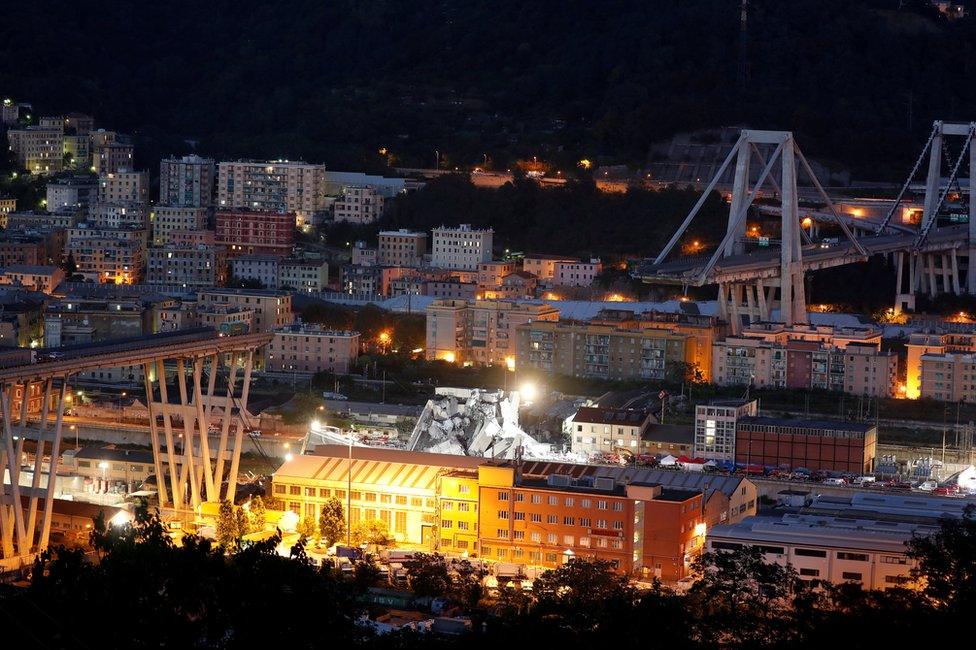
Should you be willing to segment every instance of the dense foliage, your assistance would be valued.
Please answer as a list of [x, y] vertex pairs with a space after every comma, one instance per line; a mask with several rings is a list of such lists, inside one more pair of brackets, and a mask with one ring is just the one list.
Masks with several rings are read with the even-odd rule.
[[601, 161], [646, 162], [649, 144], [683, 130], [740, 123], [797, 130], [809, 154], [835, 159], [876, 176], [895, 169], [900, 176], [932, 118], [971, 120], [976, 96], [972, 83], [976, 21], [944, 21], [922, 0], [750, 0], [748, 56], [749, 81], [744, 88], [737, 83], [740, 0], [690, 0], [529, 3], [512, 0], [489, 3], [472, 0], [400, 2], [216, 0], [204, 3], [182, 0], [159, 3], [39, 0], [7, 3], [0, 27], [0, 56], [12, 65], [0, 67], [0, 91], [47, 111], [92, 111], [103, 125], [138, 132], [144, 162], [184, 148], [183, 139], [199, 140], [201, 150], [223, 156], [308, 158], [336, 166], [433, 165], [438, 150], [442, 166], [488, 162], [501, 168], [514, 158], [537, 155], [565, 167], [582, 155]]
[[931, 639], [933, 629], [950, 639], [969, 622], [976, 579], [976, 521], [971, 508], [966, 519], [944, 523], [936, 536], [911, 543], [911, 554], [917, 559], [916, 590], [898, 588], [869, 593], [854, 585], [834, 585], [800, 580], [793, 568], [765, 564], [757, 548], [700, 557], [696, 569], [704, 576], [682, 595], [656, 583], [641, 590], [616, 574], [607, 562], [576, 560], [536, 578], [532, 594], [504, 585], [490, 592], [482, 586], [483, 571], [468, 561], [421, 554], [408, 570], [408, 582], [420, 610], [437, 600], [471, 619], [474, 638], [421, 636], [408, 632], [379, 636], [359, 623], [362, 616], [381, 612], [370, 603], [370, 587], [386, 584], [384, 578], [371, 564], [359, 563], [349, 575], [311, 563], [301, 542], [285, 558], [274, 551], [281, 537], [231, 550], [189, 536], [176, 546], [165, 533], [160, 520], [141, 509], [133, 526], [107, 528], [100, 521], [92, 537], [98, 558], [92, 562], [79, 551], [61, 549], [46, 554], [36, 563], [29, 587], [0, 587], [0, 610], [6, 623], [4, 639], [11, 647], [190, 648], [255, 648], [265, 644], [293, 648], [364, 647], [372, 648], [520, 647], [535, 641], [562, 648], [631, 647], [638, 638], [648, 648], [878, 648], [882, 639]]

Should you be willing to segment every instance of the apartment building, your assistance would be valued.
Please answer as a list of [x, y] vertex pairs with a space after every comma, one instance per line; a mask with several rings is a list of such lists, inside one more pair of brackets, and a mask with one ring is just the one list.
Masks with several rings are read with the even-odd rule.
[[145, 203], [148, 198], [148, 190], [149, 180], [148, 173], [144, 171], [117, 171], [100, 175], [98, 183], [98, 201], [105, 203]]
[[552, 284], [556, 286], [585, 287], [591, 286], [594, 280], [603, 270], [602, 262], [598, 259], [592, 259], [587, 262], [575, 260], [571, 261], [558, 261], [554, 262]]
[[66, 247], [66, 253], [71, 256], [77, 267], [77, 273], [94, 282], [116, 284], [137, 284], [142, 280], [146, 248], [142, 241], [135, 239], [125, 239], [103, 234], [94, 234], [89, 237], [77, 237], [70, 239]]
[[222, 288], [201, 289], [197, 294], [199, 306], [231, 306], [254, 310], [254, 321], [251, 331], [258, 332], [270, 332], [291, 325], [294, 319], [291, 306], [291, 293], [277, 290], [257, 290]]
[[[916, 399], [922, 396], [922, 374], [923, 368], [922, 357], [929, 354], [938, 355], [953, 353], [963, 356], [976, 353], [976, 331], [948, 331], [944, 329], [949, 323], [941, 323], [938, 330], [930, 330], [911, 334], [907, 344], [905, 398]], [[930, 372], [928, 392], [951, 393], [947, 390], [947, 385], [940, 386], [937, 392], [934, 382], [935, 376]], [[930, 361], [930, 370], [936, 369]], [[945, 376], [938, 379], [944, 380]]]
[[65, 280], [64, 270], [57, 266], [35, 265], [25, 265], [17, 264], [0, 267], [0, 285], [12, 285], [22, 287], [31, 291], [35, 291], [47, 294], [53, 294], [54, 290]]
[[212, 205], [215, 174], [215, 161], [195, 155], [188, 155], [180, 158], [172, 157], [160, 161], [160, 180], [159, 203], [167, 206], [205, 208]]
[[795, 468], [801, 467], [814, 470], [859, 474], [870, 474], [874, 472], [877, 442], [877, 427], [873, 424], [826, 420], [790, 419], [760, 416], [745, 416], [737, 419], [736, 426], [735, 460], [737, 464], [752, 464], [772, 467]]
[[147, 253], [147, 264], [146, 283], [154, 284], [178, 285], [189, 288], [205, 288], [223, 285], [227, 278], [227, 258], [223, 250], [208, 246], [180, 246], [169, 244], [164, 246], [149, 249]]
[[620, 329], [611, 326], [552, 322], [535, 322], [516, 328], [516, 363], [519, 368], [529, 368], [577, 377], [591, 377], [622, 380], [635, 379], [663, 380], [671, 373], [680, 377], [686, 365], [694, 363], [696, 340], [691, 336], [666, 330], [648, 329], [642, 330]]
[[325, 166], [297, 161], [280, 161], [251, 161], [219, 162], [218, 170], [217, 206], [221, 209], [246, 209], [274, 213], [286, 213], [290, 215], [292, 227], [311, 222], [315, 215], [327, 207], [325, 184]]
[[477, 281], [478, 289], [482, 291], [487, 290], [497, 289], [501, 287], [506, 276], [515, 272], [515, 263], [511, 261], [489, 261], [479, 263], [477, 267]]
[[275, 289], [279, 288], [278, 278], [279, 274], [279, 264], [282, 258], [274, 255], [243, 255], [230, 258], [229, 263], [230, 275], [239, 280], [250, 280], [260, 282], [263, 287]]
[[700, 374], [702, 381], [712, 381], [712, 351], [714, 343], [728, 335], [728, 325], [714, 316], [682, 313], [650, 311], [638, 314], [629, 309], [604, 309], [588, 322], [594, 325], [607, 325], [622, 329], [654, 329], [667, 330], [690, 336], [696, 341], [693, 365], [694, 372]]
[[555, 255], [526, 254], [522, 261], [522, 269], [536, 276], [542, 283], [552, 283], [556, 275], [556, 262], [571, 263], [578, 261], [573, 258]]
[[694, 456], [717, 461], [734, 461], [736, 457], [736, 433], [738, 419], [758, 415], [758, 400], [712, 400], [707, 404], [696, 405], [695, 423]]
[[[12, 265], [39, 265], [47, 262], [46, 246], [43, 238], [39, 236], [21, 235], [4, 231], [0, 236], [0, 267]], [[56, 260], [60, 263], [60, 257]]]
[[572, 417], [571, 428], [571, 448], [572, 452], [590, 456], [596, 454], [623, 452], [633, 454], [640, 453], [642, 437], [653, 420], [651, 412], [644, 409], [583, 407]]
[[432, 230], [431, 265], [436, 268], [443, 268], [476, 271], [480, 263], [492, 260], [493, 229], [474, 229], [468, 224], [462, 224], [456, 228], [442, 226]]
[[920, 357], [919, 397], [950, 402], [976, 402], [976, 353], [946, 352], [944, 353], [924, 353]]
[[[427, 233], [409, 231], [405, 228], [394, 231], [381, 231], [378, 235], [378, 246], [376, 250], [376, 264], [383, 266], [416, 267], [421, 265], [426, 251]], [[354, 258], [353, 264], [357, 264]]]
[[[100, 176], [128, 171], [133, 168], [134, 147], [131, 143], [118, 140], [110, 141], [102, 136], [94, 138], [94, 143], [91, 150], [92, 160], [91, 170]], [[115, 138], [122, 137], [118, 134], [113, 134]]]
[[151, 225], [153, 243], [158, 246], [172, 244], [172, 234], [177, 231], [198, 231], [206, 229], [207, 223], [207, 208], [203, 207], [172, 205], [158, 205], [151, 210], [149, 220]]
[[365, 241], [356, 241], [351, 252], [351, 264], [355, 266], [373, 266], [377, 264], [378, 256], [378, 250], [375, 248], [368, 248]]
[[264, 212], [249, 210], [231, 210], [219, 209], [216, 214], [216, 223], [215, 240], [217, 244], [227, 247], [229, 255], [234, 256], [249, 254], [269, 254], [283, 257], [290, 254], [294, 243], [295, 215], [289, 212]]
[[324, 371], [340, 374], [348, 374], [354, 366], [358, 357], [360, 336], [359, 332], [324, 329], [317, 325], [305, 324], [296, 324], [274, 331], [273, 339], [266, 348], [266, 370], [270, 372], [294, 373], [309, 375]]
[[33, 175], [53, 175], [62, 171], [64, 150], [63, 146], [64, 130], [59, 117], [56, 122], [50, 123], [42, 119], [45, 124], [17, 129], [11, 129], [6, 131], [10, 150], [15, 154], [17, 162], [21, 168], [26, 169]]
[[333, 221], [338, 222], [346, 222], [361, 225], [369, 224], [376, 221], [383, 215], [384, 205], [384, 197], [373, 187], [362, 185], [344, 186], [340, 195], [333, 204]]
[[746, 336], [731, 336], [713, 344], [712, 361], [712, 380], [719, 385], [751, 385], [759, 387], [788, 388], [809, 388], [875, 396], [893, 396], [897, 394], [897, 355], [892, 351], [882, 351], [876, 343], [838, 340], [847, 347], [839, 347], [814, 340], [801, 340], [793, 339], [782, 341]]
[[169, 233], [169, 244], [179, 246], [198, 246], [202, 245], [211, 246], [215, 246], [215, 238], [214, 231], [210, 230], [174, 230]]
[[63, 137], [63, 166], [65, 170], [81, 171], [90, 170], [92, 163], [91, 141], [88, 134], [70, 133], [66, 131]]
[[504, 301], [470, 301], [448, 299], [433, 301], [427, 308], [426, 354], [428, 359], [439, 359], [451, 362], [481, 364], [507, 363], [516, 356], [516, 331], [519, 326], [540, 321], [552, 322], [558, 321], [559, 311], [550, 305], [542, 304], [522, 304]]
[[64, 178], [58, 178], [48, 183], [46, 187], [46, 207], [49, 212], [87, 213], [89, 206], [97, 200], [99, 184], [98, 180], [88, 176], [71, 176]]
[[281, 261], [278, 267], [278, 287], [290, 287], [295, 291], [303, 293], [318, 293], [328, 289], [329, 276], [328, 271], [328, 263], [323, 260], [288, 258]]
[[17, 202], [15, 198], [4, 197], [0, 197], [0, 224], [3, 228], [7, 228], [7, 218], [9, 214], [16, 211]]

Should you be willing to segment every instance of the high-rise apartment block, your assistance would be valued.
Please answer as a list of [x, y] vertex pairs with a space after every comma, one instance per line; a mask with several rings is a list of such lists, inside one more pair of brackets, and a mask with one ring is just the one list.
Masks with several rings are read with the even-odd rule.
[[64, 149], [63, 145], [64, 129], [59, 118], [53, 122], [17, 129], [11, 129], [6, 132], [10, 150], [15, 154], [18, 164], [24, 169], [35, 175], [49, 175], [59, 173], [63, 168]]
[[152, 240], [155, 245], [162, 245], [172, 243], [173, 232], [188, 231], [198, 231], [206, 229], [207, 221], [207, 208], [203, 207], [168, 205], [158, 205], [150, 212], [150, 221], [152, 229]]
[[381, 231], [378, 235], [378, 246], [376, 250], [376, 264], [383, 266], [414, 267], [420, 266], [426, 251], [426, 244], [427, 238], [426, 233], [410, 231], [406, 229], [400, 229], [395, 231]]
[[241, 209], [219, 209], [216, 214], [216, 243], [227, 247], [230, 255], [234, 256], [244, 254], [270, 254], [284, 257], [290, 254], [294, 243], [295, 227], [295, 213], [285, 212], [270, 212]]
[[215, 161], [195, 155], [189, 155], [178, 158], [163, 159], [160, 164], [160, 182], [159, 201], [161, 205], [188, 207], [209, 207], [212, 203], [215, 172]]
[[384, 197], [375, 188], [368, 186], [346, 186], [333, 205], [333, 221], [338, 222], [347, 222], [361, 225], [373, 223], [382, 216], [384, 208]]
[[286, 161], [237, 161], [219, 163], [218, 172], [217, 206], [221, 209], [239, 208], [278, 213], [290, 213], [293, 226], [310, 221], [326, 207], [325, 176], [325, 165]]

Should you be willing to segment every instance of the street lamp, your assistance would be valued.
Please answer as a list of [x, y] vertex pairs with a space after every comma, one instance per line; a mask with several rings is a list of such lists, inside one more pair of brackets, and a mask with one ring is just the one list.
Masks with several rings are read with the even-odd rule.
[[79, 447], [79, 444], [78, 433], [76, 425], [72, 424], [69, 428], [70, 430], [75, 432], [75, 447], [76, 451]]
[[124, 420], [123, 416], [124, 414], [123, 412], [122, 399], [128, 395], [124, 390], [119, 397], [119, 421], [120, 423]]
[[107, 470], [109, 466], [109, 463], [105, 461], [101, 461], [98, 466], [102, 471], [102, 477], [103, 481], [102, 486], [102, 493], [108, 493], [107, 484]]

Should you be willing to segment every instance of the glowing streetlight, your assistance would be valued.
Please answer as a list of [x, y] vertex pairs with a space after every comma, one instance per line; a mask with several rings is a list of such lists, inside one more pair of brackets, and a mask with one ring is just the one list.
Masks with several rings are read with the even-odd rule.
[[519, 389], [520, 396], [527, 402], [533, 401], [538, 396], [538, 390], [535, 384], [531, 382], [524, 382]]
[[289, 452], [285, 454], [284, 459], [287, 463], [288, 462], [292, 461], [294, 457], [292, 453]]
[[508, 371], [514, 372], [515, 368], [515, 358], [512, 356], [506, 356], [505, 361], [506, 367]]
[[582, 168], [587, 170], [592, 168], [592, 163], [589, 159], [585, 159], [585, 158], [578, 161], [578, 166]]

